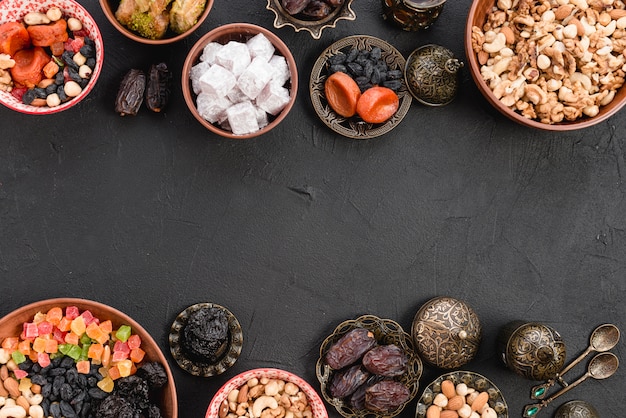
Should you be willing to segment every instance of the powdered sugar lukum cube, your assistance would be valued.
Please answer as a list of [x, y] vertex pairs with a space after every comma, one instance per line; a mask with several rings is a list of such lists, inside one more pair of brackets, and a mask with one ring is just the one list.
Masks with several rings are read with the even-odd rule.
[[201, 117], [211, 123], [219, 122], [226, 119], [226, 110], [234, 104], [227, 98], [223, 96], [217, 96], [206, 93], [200, 93], [196, 99], [196, 107]]
[[246, 43], [250, 51], [251, 58], [259, 57], [263, 58], [267, 63], [273, 55], [275, 50], [275, 48], [269, 40], [264, 34], [260, 33], [249, 39]]
[[237, 80], [233, 73], [221, 66], [222, 65], [215, 64], [208, 69], [201, 77], [199, 81], [200, 87], [202, 92], [212, 94], [218, 96], [225, 96], [236, 84]]
[[206, 62], [212, 65], [215, 63], [215, 59], [217, 52], [224, 46], [217, 42], [209, 42], [203, 49], [203, 51], [200, 57], [200, 61]]
[[259, 130], [256, 111], [255, 108], [250, 101], [246, 101], [232, 105], [226, 111], [228, 122], [233, 133], [237, 135], [242, 135], [254, 132]]
[[289, 103], [290, 99], [289, 90], [274, 83], [268, 83], [257, 97], [256, 100], [257, 105], [268, 113], [275, 116]]
[[199, 81], [202, 75], [210, 68], [210, 64], [207, 62], [200, 62], [191, 68], [189, 76], [192, 84], [192, 88], [193, 92], [197, 95], [201, 92], [201, 86]]
[[255, 99], [261, 91], [267, 84], [271, 80], [273, 72], [269, 63], [263, 57], [256, 57], [238, 78], [237, 85], [243, 93], [247, 95], [251, 99]]
[[227, 96], [233, 103], [237, 103], [250, 100], [250, 99], [246, 94], [242, 92], [238, 85], [236, 85], [228, 92]]
[[246, 44], [234, 41], [230, 41], [221, 48], [217, 53], [215, 57], [216, 63], [231, 71], [235, 76], [239, 76], [251, 62], [251, 58], [249, 50]]
[[290, 73], [288, 64], [286, 60], [283, 56], [277, 55], [273, 55], [269, 62], [270, 65], [273, 69], [273, 73], [271, 82], [279, 85], [284, 86], [287, 81], [290, 80]]

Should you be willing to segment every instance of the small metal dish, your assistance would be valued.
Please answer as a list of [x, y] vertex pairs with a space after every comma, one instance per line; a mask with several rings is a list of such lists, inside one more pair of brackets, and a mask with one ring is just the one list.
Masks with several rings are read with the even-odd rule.
[[337, 21], [344, 20], [352, 21], [356, 19], [356, 15], [351, 7], [353, 0], [345, 0], [343, 4], [337, 7], [325, 18], [316, 20], [312, 19], [305, 19], [300, 15], [291, 16], [283, 7], [280, 0], [267, 0], [267, 4], [266, 9], [275, 13], [274, 27], [278, 29], [285, 26], [291, 26], [296, 32], [303, 31], [307, 31], [315, 39], [320, 39], [323, 29], [336, 27]]
[[456, 385], [460, 383], [465, 383], [469, 388], [473, 388], [478, 391], [489, 393], [488, 405], [494, 409], [497, 414], [498, 418], [508, 418], [508, 407], [500, 390], [487, 378], [477, 373], [469, 371], [453, 371], [440, 376], [426, 387], [417, 404], [415, 418], [425, 418], [428, 407], [431, 406], [436, 395], [441, 392], [441, 384], [446, 380], [450, 380]]
[[312, 103], [315, 111], [323, 122], [334, 131], [346, 137], [356, 139], [371, 139], [387, 133], [396, 127], [408, 113], [412, 101], [412, 97], [407, 88], [405, 80], [401, 80], [403, 85], [397, 92], [400, 102], [400, 106], [394, 115], [384, 123], [378, 124], [368, 124], [356, 116], [348, 118], [343, 117], [335, 113], [327, 102], [324, 91], [324, 85], [328, 75], [328, 62], [329, 58], [341, 52], [346, 54], [353, 48], [370, 51], [375, 47], [379, 47], [382, 51], [382, 58], [386, 63], [390, 70], [398, 70], [405, 72], [406, 60], [398, 50], [388, 43], [378, 38], [365, 35], [355, 35], [338, 40], [323, 51], [316, 61], [311, 72], [309, 89]]
[[[320, 356], [316, 364], [316, 374], [321, 386], [321, 393], [326, 402], [335, 407], [339, 414], [347, 418], [380, 417], [391, 418], [401, 413], [408, 403], [414, 399], [419, 389], [419, 380], [423, 371], [422, 361], [415, 351], [411, 337], [397, 322], [389, 319], [384, 319], [371, 315], [365, 315], [353, 320], [347, 320], [338, 325], [332, 334], [323, 341], [320, 347]], [[363, 409], [355, 409], [344, 399], [334, 398], [330, 395], [328, 390], [334, 371], [324, 360], [327, 350], [344, 335], [355, 328], [364, 328], [372, 332], [379, 345], [394, 344], [404, 350], [408, 357], [408, 365], [406, 373], [394, 378], [404, 384], [410, 390], [410, 396], [404, 403], [395, 410], [383, 414]]]
[[[209, 377], [221, 374], [233, 365], [236, 361], [241, 353], [243, 342], [243, 333], [240, 325], [237, 319], [229, 310], [222, 306], [211, 303], [198, 303], [187, 308], [178, 315], [172, 325], [169, 336], [169, 342], [171, 353], [173, 357], [181, 368], [194, 376]], [[202, 363], [189, 359], [180, 343], [181, 334], [191, 314], [201, 309], [207, 308], [216, 308], [224, 311], [228, 320], [229, 332], [229, 339], [227, 351], [222, 356], [217, 363]]]

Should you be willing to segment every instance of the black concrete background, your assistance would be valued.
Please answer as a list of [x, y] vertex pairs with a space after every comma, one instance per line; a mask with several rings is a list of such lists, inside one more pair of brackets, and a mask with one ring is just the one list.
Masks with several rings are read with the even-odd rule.
[[[193, 303], [208, 301], [227, 306], [239, 319], [246, 335], [242, 354], [235, 366], [219, 377], [202, 379], [187, 374], [173, 364], [182, 418], [202, 417], [215, 390], [238, 372], [267, 365], [296, 372], [319, 389], [314, 370], [320, 343], [341, 322], [367, 313], [395, 320], [408, 331], [415, 312], [430, 298], [446, 294], [466, 301], [478, 313], [485, 332], [477, 358], [463, 368], [485, 374], [503, 390], [513, 416], [521, 416], [532, 382], [515, 375], [501, 365], [495, 349], [496, 334], [508, 321], [521, 319], [546, 323], [561, 332], [571, 360], [586, 347], [591, 330], [605, 321], [624, 327], [626, 282], [625, 115], [624, 111], [593, 128], [561, 134], [525, 129], [499, 115], [482, 97], [465, 69], [458, 98], [445, 108], [429, 108], [414, 102], [406, 119], [388, 135], [363, 142], [337, 136], [318, 120], [307, 93], [310, 70], [320, 52], [337, 39], [356, 33], [384, 38], [406, 55], [426, 42], [444, 45], [464, 60], [463, 31], [470, 0], [449, 0], [435, 26], [421, 33], [406, 33], [382, 21], [379, 1], [355, 0], [356, 21], [342, 21], [318, 40], [289, 28], [276, 29], [264, 1], [216, 0], [208, 20], [190, 38], [166, 48], [135, 44], [114, 31], [95, 0], [83, 2], [100, 24], [105, 44], [105, 65], [95, 90], [78, 107], [57, 115], [35, 117], [0, 108], [0, 315], [35, 300], [53, 297], [83, 297], [107, 303], [131, 315], [152, 333], [168, 356], [167, 332], [177, 313]], [[129, 68], [145, 68], [161, 59], [169, 63], [178, 81], [187, 50], [207, 31], [229, 22], [251, 22], [274, 30], [292, 49], [301, 75], [297, 104], [284, 122], [268, 135], [248, 141], [224, 140], [206, 131], [188, 112], [177, 82], [168, 111], [155, 115], [144, 108], [136, 117], [121, 117], [114, 113], [114, 100], [121, 77]], [[586, 382], [540, 413], [546, 417], [569, 398], [591, 402], [605, 418], [622, 414], [626, 374], [621, 370], [609, 380]], [[427, 367], [420, 383], [423, 388], [442, 371]], [[582, 364], [569, 374], [571, 380], [585, 373]], [[413, 417], [416, 399], [400, 416]], [[614, 351], [620, 356], [625, 350], [622, 342]]]

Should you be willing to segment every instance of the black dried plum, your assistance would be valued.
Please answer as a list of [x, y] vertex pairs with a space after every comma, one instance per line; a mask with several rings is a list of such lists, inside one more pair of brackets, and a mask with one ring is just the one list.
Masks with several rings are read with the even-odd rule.
[[164, 368], [160, 363], [156, 362], [150, 362], [142, 364], [137, 371], [137, 375], [141, 377], [147, 381], [151, 389], [161, 388], [166, 384], [168, 379], [166, 372]]
[[128, 418], [137, 418], [140, 416], [138, 411], [127, 400], [120, 396], [113, 394], [103, 400], [97, 408], [95, 412], [95, 418], [117, 418], [121, 417]]
[[158, 63], [151, 66], [148, 74], [145, 95], [146, 106], [151, 110], [155, 112], [161, 112], [168, 103], [171, 91], [172, 78], [172, 74], [165, 63]]
[[376, 340], [372, 332], [364, 328], [355, 328], [347, 333], [331, 346], [325, 355], [325, 361], [333, 369], [338, 370], [352, 364], [358, 360], [370, 349], [376, 345]]
[[150, 403], [149, 400], [149, 387], [147, 381], [136, 375], [132, 375], [120, 379], [116, 381], [116, 394], [123, 397], [135, 407], [138, 409], [146, 409]]
[[407, 370], [408, 358], [405, 352], [399, 347], [393, 344], [374, 347], [365, 354], [362, 360], [363, 366], [371, 373], [387, 377], [393, 377], [401, 375]]
[[184, 351], [192, 358], [197, 361], [207, 363], [216, 363], [226, 351], [229, 339], [228, 320], [223, 310], [215, 307], [209, 307], [197, 310], [191, 314], [183, 328], [182, 333], [181, 344]]
[[145, 73], [143, 71], [136, 69], [131, 69], [126, 74], [122, 80], [118, 92], [115, 103], [115, 112], [120, 114], [121, 116], [130, 115], [136, 115], [144, 99], [144, 95], [146, 83]]
[[410, 398], [410, 391], [401, 382], [390, 380], [384, 380], [367, 388], [365, 395], [365, 405], [366, 409], [377, 412], [388, 412], [396, 409]]
[[147, 409], [147, 411], [146, 418], [161, 418], [162, 416], [161, 410], [156, 405], [152, 404]]
[[329, 387], [329, 391], [332, 397], [337, 398], [343, 398], [351, 395], [362, 385], [366, 382], [370, 375], [368, 371], [362, 368], [361, 365], [357, 364], [349, 368], [336, 373], [333, 376]]

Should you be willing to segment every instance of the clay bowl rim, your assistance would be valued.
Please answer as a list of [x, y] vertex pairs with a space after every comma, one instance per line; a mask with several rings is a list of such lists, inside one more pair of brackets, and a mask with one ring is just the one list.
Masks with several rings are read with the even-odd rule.
[[313, 412], [313, 418], [329, 418], [328, 412], [321, 397], [310, 384], [301, 377], [293, 373], [283, 369], [273, 368], [256, 368], [242, 372], [231, 378], [227, 382], [222, 385], [212, 398], [206, 411], [205, 418], [218, 418], [220, 404], [227, 398], [229, 392], [234, 389], [238, 389], [249, 380], [253, 378], [269, 377], [271, 379], [279, 379], [296, 384], [306, 395]]
[[465, 36], [465, 51], [467, 59], [469, 63], [470, 71], [472, 77], [479, 90], [488, 101], [491, 104], [501, 113], [510, 119], [524, 126], [549, 131], [572, 131], [590, 127], [608, 119], [622, 109], [626, 103], [626, 85], [622, 86], [617, 92], [612, 102], [605, 106], [600, 107], [600, 113], [593, 117], [587, 117], [579, 119], [575, 121], [567, 121], [554, 124], [548, 124], [526, 118], [503, 105], [495, 96], [480, 75], [480, 66], [478, 62], [477, 57], [472, 48], [472, 26], [482, 27], [485, 21], [485, 17], [488, 10], [495, 5], [495, 0], [474, 0], [469, 10], [466, 21]]
[[[117, 21], [111, 2], [113, 0], [99, 0], [99, 3], [102, 10], [107, 19], [116, 30], [126, 37], [137, 42], [149, 45], [165, 45], [177, 42], [187, 37], [201, 26], [207, 18], [210, 12], [214, 2], [214, 0], [207, 0], [204, 11], [199, 17], [196, 23], [187, 31], [181, 34], [160, 39], [151, 39], [145, 38], [127, 28]], [[169, 28], [166, 36], [170, 33]]]
[[[20, 20], [28, 11], [41, 11], [54, 6], [59, 7], [65, 15], [72, 17], [76, 17], [82, 14], [88, 22], [81, 18], [83, 26], [88, 25], [89, 35], [96, 45], [96, 64], [94, 68], [89, 82], [79, 95], [72, 99], [55, 107], [50, 107], [46, 106], [38, 107], [24, 104], [20, 101], [12, 96], [10, 92], [0, 91], [0, 102], [6, 107], [20, 113], [32, 115], [46, 115], [55, 114], [70, 109], [85, 99], [91, 92], [95, 86], [102, 71], [104, 63], [104, 42], [97, 22], [89, 11], [76, 0], [41, 0], [38, 2], [27, 2], [22, 4], [23, 13], [20, 16]], [[14, 0], [4, 0], [0, 2], [0, 10], [5, 10], [17, 2]], [[9, 20], [0, 19], [0, 24], [8, 22]], [[67, 10], [71, 8], [76, 10]]]
[[[196, 42], [189, 51], [182, 67], [181, 81], [183, 94], [187, 106], [195, 119], [212, 132], [222, 137], [233, 139], [248, 139], [260, 136], [269, 132], [285, 119], [295, 103], [298, 90], [298, 69], [294, 58], [288, 46], [273, 32], [263, 27], [248, 23], [231, 23], [216, 28], [207, 33]], [[191, 82], [189, 78], [190, 70], [197, 62], [205, 45], [211, 42], [216, 41], [221, 43], [230, 40], [234, 40], [235, 35], [251, 38], [259, 33], [265, 35], [275, 47], [277, 52], [285, 58], [290, 70], [290, 101], [282, 111], [270, 121], [268, 125], [258, 131], [242, 135], [236, 135], [213, 124], [202, 118], [198, 112], [195, 101], [195, 95], [191, 87]]]
[[20, 335], [22, 323], [31, 319], [38, 312], [57, 306], [65, 307], [70, 306], [76, 306], [82, 311], [87, 309], [98, 317], [109, 316], [115, 327], [126, 323], [140, 336], [143, 342], [142, 346], [151, 361], [158, 361], [164, 366], [168, 379], [168, 383], [162, 390], [162, 402], [160, 406], [166, 416], [172, 418], [178, 418], [178, 405], [175, 381], [169, 364], [162, 350], [152, 336], [139, 323], [123, 312], [113, 307], [100, 302], [81, 298], [51, 298], [30, 303], [12, 311], [0, 318], [0, 340], [8, 336]]

